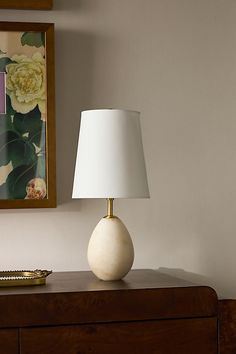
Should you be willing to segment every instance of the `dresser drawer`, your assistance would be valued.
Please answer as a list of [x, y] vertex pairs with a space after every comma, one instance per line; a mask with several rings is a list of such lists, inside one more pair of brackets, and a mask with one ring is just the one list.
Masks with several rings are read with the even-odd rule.
[[18, 330], [12, 329], [1, 329], [0, 332], [0, 353], [3, 354], [18, 354]]
[[177, 354], [217, 354], [217, 318], [203, 318], [201, 319], [194, 319], [151, 321], [83, 325], [66, 326], [35, 328], [26, 328], [21, 330], [21, 354], [125, 354], [166, 354], [170, 353]]

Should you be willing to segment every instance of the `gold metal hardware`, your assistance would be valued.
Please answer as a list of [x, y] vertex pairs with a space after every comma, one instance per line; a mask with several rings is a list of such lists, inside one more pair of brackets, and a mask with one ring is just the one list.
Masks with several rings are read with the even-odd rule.
[[107, 213], [106, 218], [112, 218], [114, 217], [113, 210], [113, 204], [114, 198], [108, 198], [107, 201]]
[[24, 270], [20, 271], [18, 270], [16, 271], [0, 271], [0, 287], [19, 286], [45, 285], [46, 281], [46, 277], [52, 273], [52, 271], [42, 270], [36, 270], [32, 271], [28, 270]]

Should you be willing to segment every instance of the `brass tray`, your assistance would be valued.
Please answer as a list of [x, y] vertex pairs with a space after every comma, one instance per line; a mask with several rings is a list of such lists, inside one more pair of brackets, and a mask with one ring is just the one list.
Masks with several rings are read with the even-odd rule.
[[38, 269], [33, 271], [29, 270], [5, 271], [0, 271], [0, 287], [21, 286], [43, 285], [46, 284], [46, 277], [52, 273], [52, 271], [42, 270], [38, 270]]

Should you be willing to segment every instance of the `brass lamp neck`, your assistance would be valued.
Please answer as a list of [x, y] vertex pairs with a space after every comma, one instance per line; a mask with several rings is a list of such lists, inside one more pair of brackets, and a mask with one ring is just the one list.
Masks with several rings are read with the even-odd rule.
[[114, 217], [113, 210], [113, 204], [114, 198], [108, 198], [107, 201], [107, 213], [106, 217], [108, 218], [112, 218]]

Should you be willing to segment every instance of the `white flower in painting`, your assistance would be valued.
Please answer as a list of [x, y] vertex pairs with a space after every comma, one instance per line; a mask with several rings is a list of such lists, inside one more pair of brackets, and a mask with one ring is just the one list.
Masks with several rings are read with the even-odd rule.
[[39, 109], [43, 115], [46, 111], [46, 73], [45, 60], [41, 53], [37, 52], [30, 58], [24, 55], [15, 55], [10, 59], [15, 62], [6, 66], [7, 77], [6, 79], [7, 93], [10, 97], [12, 106], [15, 111], [23, 114], [27, 113], [31, 111], [38, 105]]

